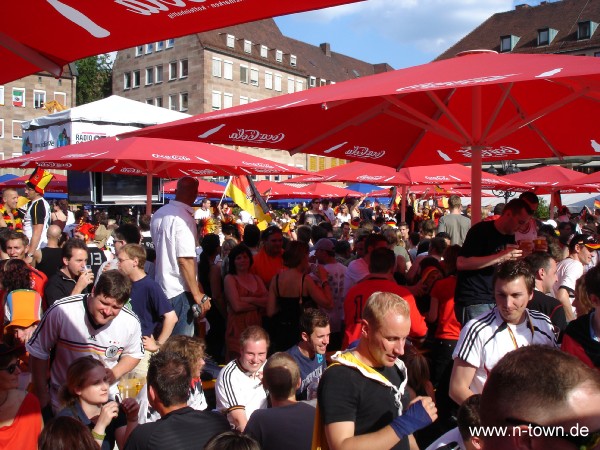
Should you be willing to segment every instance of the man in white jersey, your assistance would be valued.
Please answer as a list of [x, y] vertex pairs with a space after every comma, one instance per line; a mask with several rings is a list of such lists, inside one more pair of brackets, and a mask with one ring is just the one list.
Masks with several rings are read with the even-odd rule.
[[257, 326], [250, 326], [243, 331], [240, 337], [241, 349], [240, 358], [232, 361], [220, 371], [215, 387], [217, 410], [226, 415], [232, 427], [243, 432], [250, 416], [255, 410], [267, 407], [267, 396], [262, 384], [262, 372], [267, 356], [269, 337], [265, 330]]
[[29, 179], [25, 184], [25, 195], [30, 201], [24, 207], [23, 231], [30, 241], [30, 250], [25, 259], [28, 264], [32, 264], [34, 252], [40, 248], [45, 247], [47, 242], [47, 231], [51, 221], [51, 209], [49, 204], [43, 197], [44, 191], [47, 185], [53, 178], [52, 174], [38, 167], [32, 174]]
[[[111, 385], [111, 393], [117, 393], [115, 381], [134, 369], [144, 354], [141, 332], [140, 322], [132, 311], [123, 307], [129, 298], [131, 283], [127, 277], [117, 271], [108, 271], [102, 274], [92, 293], [88, 295], [73, 295], [57, 301], [46, 312], [26, 347], [30, 355], [30, 363], [34, 390], [43, 409], [51, 403], [54, 413], [60, 409], [58, 394], [61, 387], [65, 385], [67, 368], [75, 359], [88, 355], [95, 357], [102, 361], [108, 369]], [[54, 358], [50, 367], [50, 377], [49, 384], [47, 377], [50, 354], [54, 350]]]
[[468, 322], [462, 330], [453, 355], [454, 365], [451, 377], [449, 394], [454, 401], [461, 404], [472, 395], [481, 393], [489, 372], [505, 354], [518, 348], [534, 344], [556, 346], [556, 338], [551, 320], [545, 315], [537, 311], [526, 309], [528, 302], [532, 299], [535, 282], [530, 266], [523, 260], [507, 261], [499, 265], [493, 277], [493, 283], [496, 306], [491, 310]]

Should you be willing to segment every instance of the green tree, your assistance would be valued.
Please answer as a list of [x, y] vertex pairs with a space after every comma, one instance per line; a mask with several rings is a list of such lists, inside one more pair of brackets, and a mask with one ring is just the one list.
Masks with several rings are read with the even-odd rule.
[[549, 205], [543, 198], [539, 198], [539, 203], [538, 208], [534, 216], [539, 219], [547, 220], [549, 218], [550, 214], [549, 215], [550, 210]]
[[112, 62], [109, 54], [101, 54], [103, 55], [94, 56], [79, 60], [75, 63], [78, 73], [76, 101], [77, 105], [81, 105], [105, 98], [112, 94]]

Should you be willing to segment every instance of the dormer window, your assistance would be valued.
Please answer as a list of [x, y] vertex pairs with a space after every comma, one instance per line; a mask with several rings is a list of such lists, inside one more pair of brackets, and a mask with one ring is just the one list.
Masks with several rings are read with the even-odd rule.
[[268, 58], [268, 47], [264, 45], [261, 45], [260, 50], [260, 56], [263, 58]]
[[549, 30], [550, 29], [546, 28], [544, 29], [538, 30], [538, 46], [548, 45], [549, 43]]
[[297, 66], [297, 59], [296, 55], [290, 55], [290, 66], [295, 67]]
[[598, 24], [592, 21], [583, 21], [578, 23], [577, 38], [579, 40], [590, 39], [594, 33], [598, 25]]
[[251, 53], [252, 47], [252, 42], [248, 40], [244, 40], [244, 52], [247, 53]]
[[503, 36], [499, 39], [501, 40], [500, 45], [500, 52], [509, 52], [513, 50], [515, 46], [519, 39], [519, 37], [518, 36], [510, 35], [505, 35], [507, 36]]
[[226, 43], [227, 47], [232, 48], [236, 47], [235, 46], [235, 36], [228, 34], [227, 33]]
[[280, 50], [276, 50], [276, 61], [278, 62], [282, 62], [283, 58], [283, 52]]

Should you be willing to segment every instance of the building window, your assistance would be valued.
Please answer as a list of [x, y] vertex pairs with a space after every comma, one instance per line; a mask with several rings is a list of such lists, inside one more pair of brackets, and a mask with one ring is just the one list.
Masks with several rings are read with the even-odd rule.
[[159, 107], [163, 107], [163, 98], [161, 97], [156, 97], [154, 103], [155, 106]]
[[173, 80], [177, 79], [177, 62], [170, 62], [169, 65], [169, 80]]
[[124, 75], [124, 85], [123, 89], [126, 90], [131, 89], [132, 83], [132, 76], [131, 72], [125, 72]]
[[312, 87], [316, 87], [316, 77], [312, 76], [310, 76], [309, 79], [309, 86]]
[[58, 86], [62, 86], [62, 79], [58, 79]]
[[598, 24], [592, 21], [583, 21], [578, 23], [577, 40], [590, 39], [594, 33], [598, 25]]
[[231, 80], [233, 80], [233, 62], [229, 61], [224, 61], [223, 64], [223, 75], [224, 79]]
[[280, 50], [276, 50], [276, 61], [278, 62], [282, 62], [283, 58], [283, 52]]
[[25, 98], [26, 90], [23, 88], [13, 88], [12, 91], [12, 105], [15, 107], [25, 107]]
[[177, 110], [177, 95], [173, 94], [171, 95], [169, 95], [169, 109], [172, 110]]
[[12, 120], [12, 138], [16, 140], [21, 140], [22, 138], [22, 122], [17, 120]]
[[213, 56], [212, 61], [212, 73], [213, 77], [221, 77], [222, 75], [222, 65], [221, 67], [222, 60], [219, 58], [214, 58]]
[[600, 57], [600, 52], [595, 52], [594, 55], [594, 57]]
[[248, 84], [249, 80], [249, 69], [247, 66], [241, 65], [240, 68], [240, 82], [247, 84]]
[[303, 80], [296, 80], [296, 89], [295, 87], [296, 92], [299, 92], [304, 90], [303, 84]]
[[288, 77], [287, 89], [287, 93], [293, 93], [294, 91], [294, 78], [290, 77]]
[[278, 92], [281, 92], [282, 90], [282, 76], [279, 74], [275, 74], [274, 81], [274, 90]]
[[34, 108], [37, 109], [43, 108], [46, 102], [46, 91], [34, 90]]
[[164, 41], [159, 41], [155, 43], [155, 51], [158, 52], [162, 51], [164, 48]]
[[546, 29], [542, 29], [538, 30], [538, 46], [542, 46], [550, 44], [549, 43], [549, 28], [544, 28]]
[[0, 106], [4, 106], [5, 104], [5, 97], [4, 99], [5, 93], [4, 86], [0, 86]]
[[233, 94], [229, 93], [224, 93], [223, 96], [223, 109], [229, 108], [233, 106]]
[[268, 58], [268, 47], [264, 45], [261, 45], [260, 52], [260, 56], [263, 58]]
[[254, 86], [259, 86], [259, 73], [258, 69], [251, 69], [250, 72], [250, 84]]
[[235, 46], [235, 36], [233, 35], [227, 34], [226, 41], [226, 43], [227, 47], [232, 48], [236, 47]]
[[273, 89], [273, 74], [270, 72], [265, 72], [265, 88], [268, 89]]
[[66, 93], [60, 92], [55, 92], [54, 95], [54, 100], [55, 100], [59, 103], [64, 106], [67, 106], [67, 97]]
[[146, 54], [149, 54], [153, 53], [154, 49], [154, 43], [148, 43], [150, 44], [146, 44], [145, 51]]
[[146, 100], [146, 104], [151, 105], [153, 105], [154, 102], [152, 98], [147, 98]]
[[154, 83], [154, 68], [152, 67], [148, 68], [146, 68], [145, 77], [145, 85], [150, 85]]
[[217, 91], [212, 91], [212, 110], [220, 110], [221, 108], [221, 92]]
[[247, 53], [251, 53], [252, 47], [252, 42], [248, 40], [244, 40], [244, 52]]
[[0, 139], [3, 139], [4, 137], [4, 119], [0, 119]]
[[141, 76], [140, 70], [135, 70], [137, 71], [133, 71], [133, 77], [132, 86], [133, 88], [137, 88], [140, 86]]
[[249, 103], [248, 97], [242, 96], [240, 96], [240, 105], [244, 105]]
[[180, 61], [180, 78], [186, 78], [188, 75], [188, 60], [186, 59]]
[[290, 55], [290, 64], [292, 67], [296, 67], [297, 65], [297, 59], [296, 55]]
[[155, 83], [162, 83], [163, 81], [163, 66], [161, 65], [157, 65], [155, 68]]
[[505, 35], [507, 36], [502, 36], [500, 39], [500, 52], [508, 52], [512, 51], [515, 47], [520, 38], [518, 36], [510, 35]]
[[135, 56], [138, 57], [143, 55], [144, 50], [144, 46], [142, 45], [136, 47]]
[[186, 92], [184, 93], [180, 93], [179, 98], [179, 110], [183, 112], [188, 110], [188, 93]]
[[175, 39], [173, 38], [166, 40], [166, 47], [167, 49], [175, 47], [174, 46]]

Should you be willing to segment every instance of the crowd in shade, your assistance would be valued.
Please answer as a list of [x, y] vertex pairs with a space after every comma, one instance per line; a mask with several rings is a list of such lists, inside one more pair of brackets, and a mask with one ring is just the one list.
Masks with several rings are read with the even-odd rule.
[[318, 199], [269, 212], [270, 223], [259, 221], [233, 203], [204, 199], [196, 205], [198, 180], [187, 176], [178, 180], [175, 198], [146, 216], [130, 208], [96, 209], [61, 201], [50, 204], [43, 196], [52, 174], [38, 167], [23, 187], [24, 197], [12, 188], [2, 192], [0, 231], [0, 449], [207, 449], [211, 450], [410, 449], [591, 449], [600, 447], [600, 317], [594, 314], [600, 299], [600, 267], [598, 261], [600, 211], [559, 209], [556, 220], [540, 217], [539, 199], [531, 192], [482, 211], [483, 221], [471, 225], [470, 208], [456, 195], [431, 200], [410, 193], [405, 211], [365, 199]]

